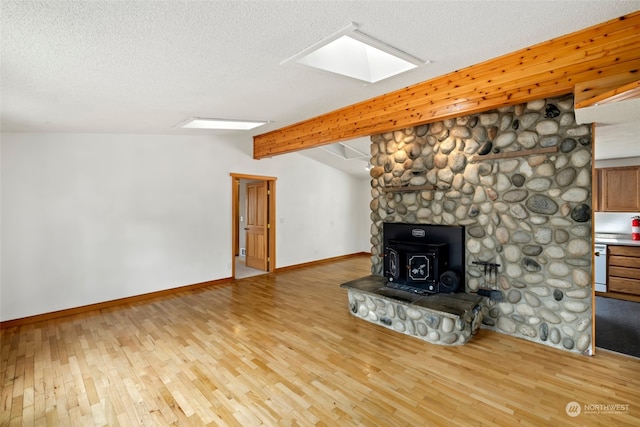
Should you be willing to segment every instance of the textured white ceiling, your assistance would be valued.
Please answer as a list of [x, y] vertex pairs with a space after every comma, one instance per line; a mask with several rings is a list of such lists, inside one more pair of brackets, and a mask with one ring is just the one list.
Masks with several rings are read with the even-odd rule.
[[595, 135], [594, 158], [598, 160], [615, 159], [630, 157], [640, 157], [640, 99], [635, 98], [608, 104], [596, 105], [585, 108], [577, 109], [575, 114], [577, 123], [596, 123]]
[[[272, 121], [267, 125], [244, 134], [247, 138], [422, 81], [638, 10], [639, 1], [222, 1], [1, 1], [1, 126], [3, 132], [106, 132], [111, 133], [200, 134], [224, 132], [178, 129], [176, 125], [191, 116]], [[369, 86], [351, 79], [291, 65], [279, 65], [282, 61], [349, 24], [355, 21], [361, 31], [431, 63], [396, 77]]]

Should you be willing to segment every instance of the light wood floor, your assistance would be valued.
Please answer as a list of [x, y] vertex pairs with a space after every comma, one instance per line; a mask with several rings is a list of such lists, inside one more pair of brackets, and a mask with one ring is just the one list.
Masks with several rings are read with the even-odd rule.
[[[600, 350], [594, 357], [575, 355], [482, 329], [468, 344], [458, 347], [442, 347], [402, 335], [349, 315], [346, 292], [339, 283], [369, 274], [369, 258], [353, 258], [342, 261], [245, 279], [222, 285], [130, 305], [1, 331], [2, 386], [0, 426], [182, 425], [374, 426], [465, 425], [573, 425], [640, 426], [640, 360]], [[582, 405], [623, 405], [621, 413], [607, 414], [603, 408], [591, 406], [593, 413], [569, 417], [564, 409], [572, 400]]]

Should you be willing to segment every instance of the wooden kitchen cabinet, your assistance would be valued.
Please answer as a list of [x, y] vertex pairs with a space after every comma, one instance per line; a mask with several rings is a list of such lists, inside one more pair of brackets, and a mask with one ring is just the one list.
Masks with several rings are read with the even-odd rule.
[[640, 296], [640, 246], [626, 246], [608, 245], [609, 254], [608, 261], [608, 292], [616, 292]]
[[596, 169], [596, 182], [594, 186], [594, 191], [596, 192], [595, 211], [614, 212], [636, 212], [640, 211], [640, 166], [631, 166], [629, 167], [621, 167]]

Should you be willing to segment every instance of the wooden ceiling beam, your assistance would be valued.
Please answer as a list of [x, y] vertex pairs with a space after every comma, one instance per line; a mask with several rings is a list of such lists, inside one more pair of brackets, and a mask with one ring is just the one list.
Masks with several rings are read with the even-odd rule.
[[640, 74], [640, 11], [527, 48], [408, 87], [333, 111], [314, 118], [254, 137], [254, 158], [258, 159], [379, 133], [390, 131], [549, 97], [575, 92], [576, 103], [587, 104], [593, 99], [597, 99], [637, 80]]
[[[588, 91], [611, 89], [602, 92], [598, 95], [580, 102], [575, 101], [576, 108], [582, 108], [597, 105], [609, 104], [626, 100], [640, 98], [640, 80], [636, 80], [621, 86], [618, 85], [622, 79], [618, 76], [613, 76], [617, 79], [603, 79], [603, 81], [599, 81], [600, 84], [596, 86], [593, 82], [588, 82], [581, 87], [585, 92]], [[578, 89], [578, 84], [575, 89]]]

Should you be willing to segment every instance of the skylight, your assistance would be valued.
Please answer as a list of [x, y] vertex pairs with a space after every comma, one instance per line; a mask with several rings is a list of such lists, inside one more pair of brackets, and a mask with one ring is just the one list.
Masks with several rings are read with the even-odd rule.
[[346, 160], [369, 157], [369, 154], [364, 153], [354, 148], [340, 142], [320, 147], [322, 149], [343, 159]]
[[235, 120], [208, 118], [193, 117], [180, 125], [181, 128], [200, 129], [234, 130], [250, 130], [268, 123], [265, 121], [257, 121]]
[[357, 79], [369, 83], [374, 83], [410, 70], [424, 64], [425, 62], [358, 31], [354, 23], [288, 59], [282, 62], [281, 65], [292, 62]]

